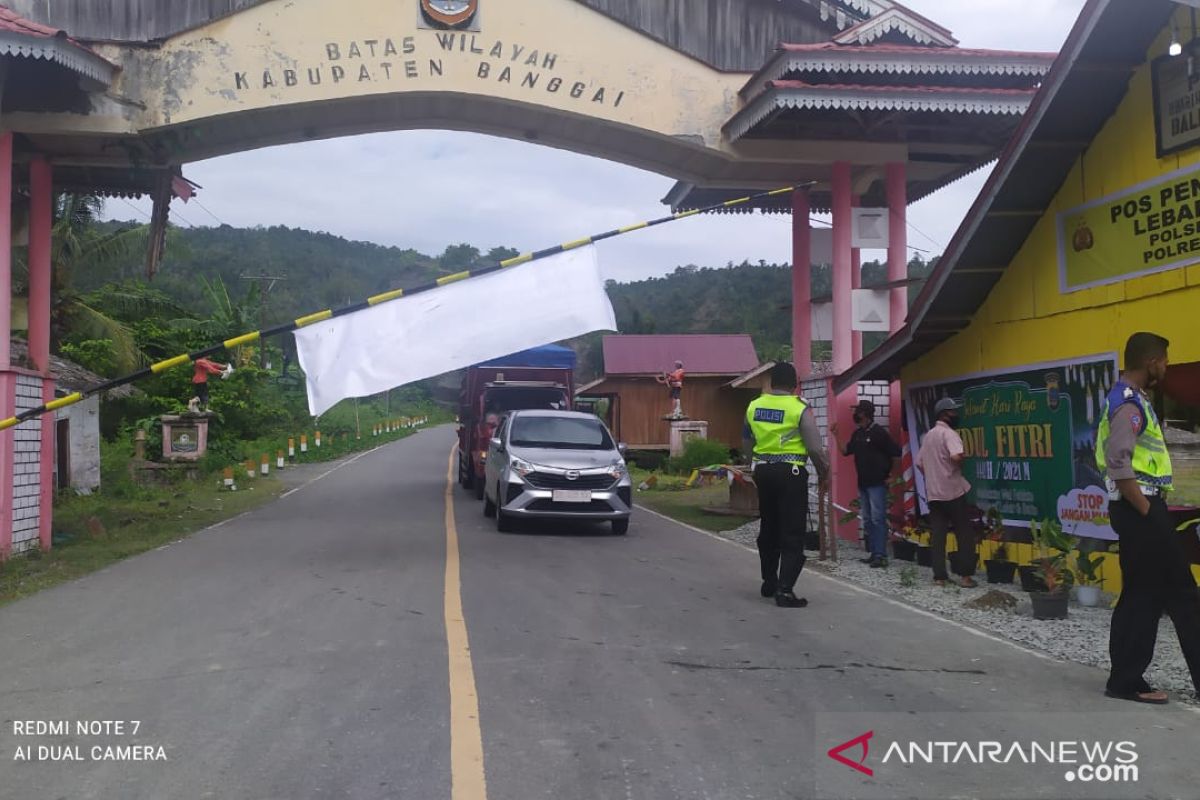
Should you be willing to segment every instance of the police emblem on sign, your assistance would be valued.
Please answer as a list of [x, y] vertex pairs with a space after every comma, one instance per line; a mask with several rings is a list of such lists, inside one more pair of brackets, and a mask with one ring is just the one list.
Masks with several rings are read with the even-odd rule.
[[478, 9], [479, 0], [421, 0], [420, 5], [422, 15], [425, 21], [436, 27], [455, 29], [468, 28], [474, 20]]

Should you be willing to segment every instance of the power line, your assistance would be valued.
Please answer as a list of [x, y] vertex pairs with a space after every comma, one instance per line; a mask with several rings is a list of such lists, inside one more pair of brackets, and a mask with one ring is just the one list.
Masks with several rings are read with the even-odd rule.
[[121, 197], [120, 200], [136, 212], [146, 218], [151, 219], [150, 215], [148, 213], [134, 205], [125, 198]]
[[212, 212], [195, 197], [191, 199], [198, 206], [221, 225], [225, 225], [226, 223]]
[[[832, 223], [825, 220], [810, 216], [809, 220], [810, 224], [817, 224], [829, 228], [833, 227]], [[785, 217], [778, 217], [775, 215], [766, 215], [764, 212], [764, 216], [768, 216], [775, 221], [791, 226], [793, 221]], [[906, 249], [923, 254], [930, 254], [932, 251], [911, 245], [906, 245]], [[937, 242], [922, 233], [923, 238], [929, 239], [934, 244], [940, 247]], [[909, 223], [909, 227], [912, 227], [917, 233], [921, 232]]]
[[197, 227], [180, 213], [172, 209], [169, 209], [169, 213], [175, 215], [175, 217], [187, 224], [189, 228]]

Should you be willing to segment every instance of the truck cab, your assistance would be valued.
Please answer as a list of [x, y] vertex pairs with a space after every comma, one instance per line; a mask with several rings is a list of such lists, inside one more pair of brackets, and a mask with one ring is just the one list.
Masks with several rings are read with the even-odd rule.
[[460, 395], [459, 422], [459, 482], [464, 488], [472, 489], [481, 497], [488, 446], [501, 420], [512, 411], [533, 409], [554, 410], [571, 410], [574, 390], [575, 353], [568, 348], [552, 345], [519, 353], [469, 368], [464, 378]]

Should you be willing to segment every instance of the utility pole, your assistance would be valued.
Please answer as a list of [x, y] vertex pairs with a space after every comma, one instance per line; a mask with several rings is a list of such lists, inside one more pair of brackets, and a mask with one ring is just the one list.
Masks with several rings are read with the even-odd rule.
[[[267, 315], [268, 297], [270, 292], [278, 282], [288, 280], [285, 276], [261, 276], [242, 275], [241, 280], [256, 281], [260, 284], [259, 330], [267, 328]], [[268, 366], [267, 361], [267, 344], [265, 340], [260, 343], [260, 367], [265, 370]]]

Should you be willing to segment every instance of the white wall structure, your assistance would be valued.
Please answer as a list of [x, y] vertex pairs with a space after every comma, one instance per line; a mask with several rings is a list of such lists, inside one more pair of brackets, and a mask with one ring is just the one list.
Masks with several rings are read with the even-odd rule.
[[[77, 492], [89, 492], [99, 489], [101, 480], [100, 467], [100, 438], [99, 417], [100, 397], [92, 396], [77, 404], [60, 410], [56, 414], [56, 420], [68, 422], [69, 462], [65, 467], [69, 474], [68, 487]], [[56, 460], [54, 472], [57, 487], [64, 484], [59, 475], [65, 466], [57, 463], [58, 446], [56, 442]]]
[[[41, 436], [42, 427], [39, 419], [33, 419], [13, 428], [14, 442], [12, 555], [38, 547], [40, 521], [39, 506], [40, 488], [39, 483]], [[40, 406], [42, 400], [42, 378], [22, 374], [17, 377], [16, 396], [16, 409], [17, 413]]]

